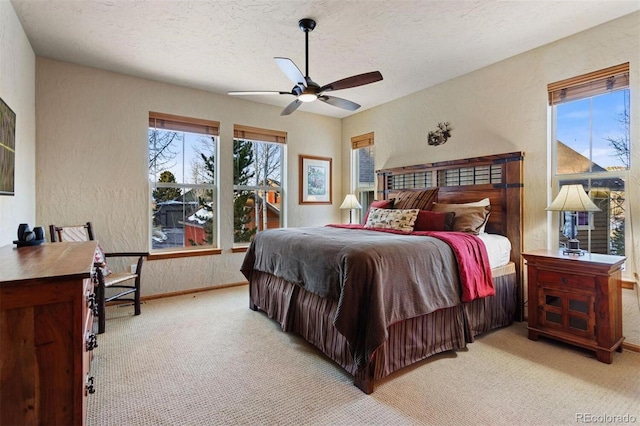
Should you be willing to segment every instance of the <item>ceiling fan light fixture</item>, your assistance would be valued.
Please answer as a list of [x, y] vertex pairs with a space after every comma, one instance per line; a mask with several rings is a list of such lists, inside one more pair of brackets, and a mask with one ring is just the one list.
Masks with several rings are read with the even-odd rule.
[[309, 33], [316, 27], [316, 22], [310, 18], [304, 18], [299, 21], [299, 27], [305, 34], [305, 73], [304, 75], [291, 59], [282, 57], [274, 57], [276, 64], [295, 85], [290, 92], [280, 91], [235, 91], [227, 92], [231, 95], [265, 95], [270, 94], [291, 95], [297, 98], [283, 109], [281, 115], [288, 115], [295, 111], [303, 103], [308, 103], [318, 100], [327, 104], [350, 111], [354, 111], [361, 107], [358, 103], [332, 96], [327, 96], [324, 92], [340, 90], [361, 86], [383, 80], [382, 74], [378, 71], [370, 72], [341, 79], [323, 86], [316, 83], [309, 77], [309, 45], [308, 41]]
[[298, 99], [299, 101], [304, 102], [306, 103], [315, 101], [318, 97], [317, 94], [313, 93], [304, 93], [300, 95], [299, 94]]

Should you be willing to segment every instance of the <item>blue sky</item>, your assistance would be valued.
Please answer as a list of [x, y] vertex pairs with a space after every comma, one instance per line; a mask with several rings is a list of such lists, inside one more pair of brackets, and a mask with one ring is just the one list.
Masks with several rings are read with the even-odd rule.
[[[203, 145], [211, 143], [207, 136], [199, 134], [187, 132], [176, 132], [181, 136], [175, 140], [171, 149], [174, 152], [179, 153], [169, 164], [168, 170], [172, 172], [178, 183], [194, 183], [192, 165], [193, 161], [197, 159], [200, 160], [200, 156], [199, 152], [207, 152], [207, 148]], [[158, 170], [158, 179], [160, 174], [164, 170]], [[151, 174], [150, 179], [155, 179]]]
[[621, 166], [624, 164], [613, 154], [615, 153], [610, 144], [605, 138], [617, 139], [622, 137], [625, 130], [620, 123], [625, 107], [625, 92], [627, 93], [626, 102], [629, 98], [627, 89], [577, 101], [564, 103], [557, 106], [557, 139], [583, 155], [589, 159], [589, 148], [591, 139], [593, 152], [592, 158], [595, 163], [603, 167], [614, 166]]

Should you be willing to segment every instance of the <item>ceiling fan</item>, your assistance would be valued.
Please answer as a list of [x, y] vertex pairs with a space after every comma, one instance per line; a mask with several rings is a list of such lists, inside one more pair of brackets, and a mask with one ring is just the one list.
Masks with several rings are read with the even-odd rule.
[[306, 75], [303, 74], [290, 58], [274, 57], [276, 63], [285, 74], [295, 85], [290, 92], [280, 91], [229, 91], [228, 95], [268, 95], [275, 94], [296, 96], [295, 100], [288, 105], [281, 113], [281, 115], [288, 115], [295, 111], [303, 102], [311, 102], [317, 99], [328, 104], [351, 111], [361, 108], [359, 104], [345, 99], [326, 95], [325, 92], [346, 89], [373, 83], [384, 79], [379, 71], [370, 72], [349, 77], [321, 86], [313, 81], [309, 76], [308, 34], [315, 28], [316, 23], [313, 19], [305, 18], [298, 22], [299, 27], [305, 34], [305, 57]]

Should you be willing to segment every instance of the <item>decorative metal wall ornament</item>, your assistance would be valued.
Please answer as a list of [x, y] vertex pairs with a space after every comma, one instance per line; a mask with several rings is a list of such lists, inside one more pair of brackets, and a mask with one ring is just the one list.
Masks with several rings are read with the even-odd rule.
[[434, 131], [430, 131], [428, 134], [427, 141], [429, 145], [436, 146], [443, 144], [451, 137], [451, 128], [448, 121], [437, 125], [438, 129]]

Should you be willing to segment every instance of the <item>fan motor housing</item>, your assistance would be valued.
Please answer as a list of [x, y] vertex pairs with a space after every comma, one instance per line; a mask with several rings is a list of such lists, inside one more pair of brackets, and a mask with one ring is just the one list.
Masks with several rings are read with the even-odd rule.
[[304, 32], [308, 32], [313, 31], [314, 27], [315, 28], [316, 24], [315, 20], [314, 20], [310, 18], [304, 18], [300, 20], [299, 21], [299, 25], [300, 29]]

